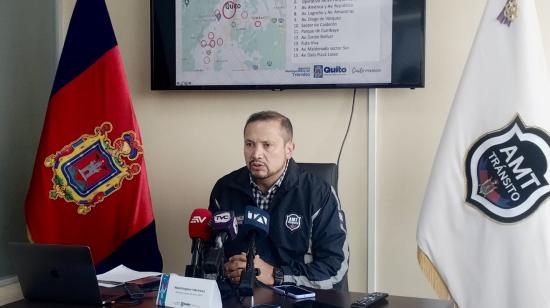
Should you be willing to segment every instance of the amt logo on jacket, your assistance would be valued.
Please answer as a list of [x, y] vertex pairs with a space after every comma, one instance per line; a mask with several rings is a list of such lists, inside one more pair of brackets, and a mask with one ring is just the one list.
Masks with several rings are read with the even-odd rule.
[[302, 217], [296, 214], [293, 213], [291, 214], [286, 215], [286, 219], [285, 224], [287, 228], [291, 231], [294, 231], [300, 228], [301, 224], [301, 221]]

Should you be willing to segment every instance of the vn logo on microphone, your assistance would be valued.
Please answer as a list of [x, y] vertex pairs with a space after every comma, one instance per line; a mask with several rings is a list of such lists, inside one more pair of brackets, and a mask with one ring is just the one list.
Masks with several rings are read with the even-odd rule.
[[190, 221], [191, 224], [200, 223], [204, 223], [206, 221], [207, 217], [203, 217], [196, 215], [198, 216], [193, 216]]
[[266, 216], [257, 213], [249, 212], [247, 214], [247, 218], [263, 225], [268, 225], [268, 220]]

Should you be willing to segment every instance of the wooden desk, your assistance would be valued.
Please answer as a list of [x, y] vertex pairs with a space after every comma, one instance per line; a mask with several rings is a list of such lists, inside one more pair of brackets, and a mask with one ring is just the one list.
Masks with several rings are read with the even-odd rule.
[[[354, 301], [361, 298], [366, 295], [365, 293], [349, 292], [343, 292], [332, 290], [315, 290], [316, 294], [316, 302], [321, 303], [318, 305], [311, 305], [310, 307], [315, 308], [344, 307], [349, 308]], [[453, 308], [452, 303], [447, 301], [397, 296], [387, 296], [386, 302], [373, 306], [374, 308]], [[255, 304], [276, 304], [283, 308], [293, 308], [295, 302], [283, 296], [278, 295], [268, 288], [256, 288], [254, 294], [254, 298]], [[77, 308], [89, 308], [94, 306], [84, 305], [66, 304], [46, 302], [34, 302], [23, 300], [3, 306], [3, 307], [10, 308], [40, 308], [53, 307], [66, 308], [70, 307]], [[147, 308], [155, 307], [156, 294], [149, 294], [141, 304], [116, 304], [110, 307], [124, 307]], [[250, 307], [250, 298], [245, 299], [243, 303], [239, 302], [238, 298], [233, 297], [223, 301], [223, 307], [233, 307], [238, 308], [243, 307]]]

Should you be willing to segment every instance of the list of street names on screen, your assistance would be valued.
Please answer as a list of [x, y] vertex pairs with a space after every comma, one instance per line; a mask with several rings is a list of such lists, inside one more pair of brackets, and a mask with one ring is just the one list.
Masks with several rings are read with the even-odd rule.
[[290, 48], [291, 63], [336, 62], [364, 61], [361, 55], [369, 54], [365, 49], [373, 47], [364, 43], [365, 39], [361, 30], [370, 25], [368, 21], [364, 20], [366, 16], [371, 16], [372, 12], [365, 12], [369, 7], [359, 3], [366, 0], [288, 0], [288, 7], [290, 15], [288, 26], [287, 38]]

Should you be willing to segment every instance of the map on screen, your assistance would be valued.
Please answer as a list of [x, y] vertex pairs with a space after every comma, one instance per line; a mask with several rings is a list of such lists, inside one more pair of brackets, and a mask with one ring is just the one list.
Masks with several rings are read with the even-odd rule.
[[175, 0], [176, 37], [175, 41], [176, 86], [216, 85], [309, 84], [358, 83], [391, 83], [392, 39], [392, 0]]

